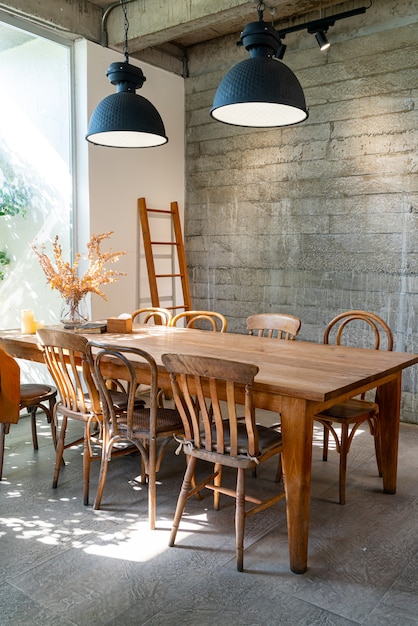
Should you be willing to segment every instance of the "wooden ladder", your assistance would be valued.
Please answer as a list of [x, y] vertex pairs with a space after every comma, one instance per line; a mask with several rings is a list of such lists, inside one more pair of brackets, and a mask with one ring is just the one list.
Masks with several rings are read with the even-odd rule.
[[[171, 202], [170, 209], [157, 209], [147, 207], [145, 198], [138, 198], [138, 207], [142, 232], [152, 306], [166, 308], [170, 310], [191, 310], [191, 300], [182, 232], [178, 204], [177, 202]], [[171, 221], [170, 229], [171, 240], [162, 241], [152, 239], [149, 218], [149, 214], [157, 214], [161, 216], [167, 216]], [[171, 273], [156, 273], [156, 269], [154, 249], [155, 246], [167, 246], [171, 248], [171, 267], [179, 271]], [[158, 284], [158, 279], [171, 279], [171, 295], [172, 305], [166, 306], [161, 300]], [[183, 302], [178, 305], [175, 300], [175, 284], [180, 279]]]

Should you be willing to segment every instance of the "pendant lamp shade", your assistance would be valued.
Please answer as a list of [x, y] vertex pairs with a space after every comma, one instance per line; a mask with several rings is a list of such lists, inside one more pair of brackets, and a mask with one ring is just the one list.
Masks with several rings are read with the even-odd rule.
[[88, 141], [94, 144], [111, 147], [134, 148], [152, 147], [162, 145], [168, 141], [162, 119], [157, 110], [149, 100], [136, 94], [136, 89], [141, 88], [145, 79], [141, 69], [126, 62], [117, 62], [111, 64], [107, 72], [108, 77], [111, 83], [117, 85], [117, 92], [104, 98], [96, 107], [91, 117], [86, 137]]
[[308, 117], [303, 90], [298, 80], [291, 70], [283, 63], [277, 59], [270, 57], [260, 57], [245, 60], [234, 66], [226, 75], [221, 82], [216, 92], [211, 112], [212, 117], [222, 122], [235, 125], [251, 127], [272, 127], [292, 125], [301, 122]]
[[304, 121], [308, 116], [303, 90], [296, 76], [276, 55], [282, 46], [279, 35], [272, 25], [268, 24], [262, 20], [262, 11], [259, 11], [259, 21], [248, 24], [241, 34], [241, 42], [250, 53], [250, 58], [235, 65], [224, 77], [218, 87], [210, 113], [214, 119], [232, 125], [251, 127], [275, 127], [292, 125]]

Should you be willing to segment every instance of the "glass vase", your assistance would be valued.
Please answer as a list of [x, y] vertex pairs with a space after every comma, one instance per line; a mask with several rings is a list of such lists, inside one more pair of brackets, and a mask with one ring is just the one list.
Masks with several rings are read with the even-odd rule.
[[68, 329], [83, 326], [89, 319], [87, 303], [84, 297], [80, 299], [75, 299], [69, 298], [63, 301], [60, 316], [60, 320], [64, 327]]

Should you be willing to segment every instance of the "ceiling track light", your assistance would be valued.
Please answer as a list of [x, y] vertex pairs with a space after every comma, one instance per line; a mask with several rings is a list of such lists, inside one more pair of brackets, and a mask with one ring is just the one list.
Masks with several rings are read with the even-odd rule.
[[307, 119], [308, 113], [302, 88], [295, 74], [279, 59], [283, 57], [286, 46], [282, 43], [280, 37], [274, 27], [263, 20], [264, 3], [259, 3], [257, 8], [259, 21], [248, 24], [241, 33], [241, 38], [237, 45], [243, 45], [251, 57], [234, 66], [223, 78], [216, 92], [210, 113], [213, 118], [224, 123], [238, 126], [264, 128], [294, 125]]
[[320, 30], [315, 33], [315, 37], [317, 41], [321, 51], [324, 51], [330, 47], [330, 44], [328, 40], [324, 31]]
[[141, 88], [146, 79], [141, 69], [129, 63], [128, 40], [128, 32], [129, 24], [127, 16], [126, 4], [127, 0], [120, 0], [123, 11], [125, 35], [124, 50], [125, 62], [116, 62], [111, 64], [106, 73], [111, 84], [116, 85], [116, 93], [106, 97], [97, 105], [91, 117], [86, 137], [87, 141], [94, 144], [108, 147], [133, 148], [155, 147], [167, 143], [164, 125], [160, 115], [152, 103], [145, 98], [136, 94], [136, 90]]
[[364, 14], [371, 4], [367, 7], [359, 7], [359, 8], [325, 17], [305, 23], [299, 24], [283, 29], [277, 31], [280, 38], [283, 39], [287, 34], [307, 29], [308, 34], [314, 34], [321, 50], [327, 49], [330, 45], [325, 34], [330, 26], [334, 26], [336, 21], [362, 14]]

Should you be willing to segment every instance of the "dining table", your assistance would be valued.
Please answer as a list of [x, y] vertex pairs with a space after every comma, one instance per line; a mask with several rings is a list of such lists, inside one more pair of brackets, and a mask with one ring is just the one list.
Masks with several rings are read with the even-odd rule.
[[[160, 359], [163, 353], [176, 353], [214, 357], [256, 364], [259, 369], [253, 388], [253, 398], [255, 407], [279, 413], [283, 443], [282, 461], [285, 480], [289, 559], [290, 569], [299, 575], [307, 571], [308, 564], [308, 551], [313, 428], [314, 415], [355, 395], [378, 388], [383, 490], [385, 494], [395, 494], [397, 483], [398, 442], [399, 436], [402, 371], [418, 362], [418, 354], [328, 345], [300, 340], [288, 341], [228, 332], [222, 333], [203, 330], [147, 325], [134, 325], [132, 333], [84, 334], [91, 340], [117, 346], [130, 346], [144, 350], [154, 356], [159, 372], [159, 388], [171, 389], [169, 376]], [[35, 335], [25, 335], [17, 330], [0, 331], [0, 345], [13, 357], [42, 362], [43, 357]], [[109, 376], [117, 374], [109, 361]]]

